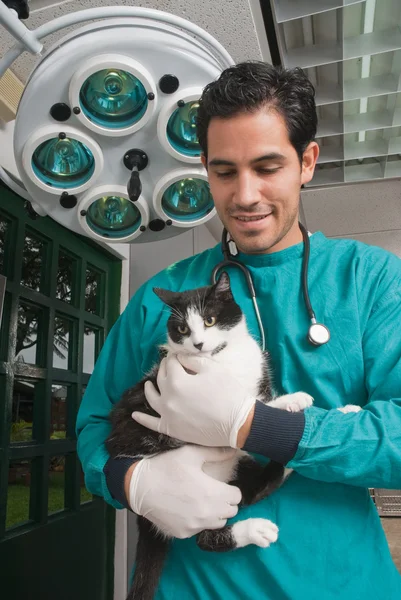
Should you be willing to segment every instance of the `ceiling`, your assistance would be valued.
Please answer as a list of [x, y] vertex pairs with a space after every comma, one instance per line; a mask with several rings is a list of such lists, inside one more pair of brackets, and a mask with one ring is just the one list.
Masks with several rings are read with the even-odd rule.
[[321, 151], [315, 175], [309, 187], [397, 177], [401, 176], [401, 0], [315, 0], [261, 0], [273, 62], [289, 67], [301, 66], [315, 85], [319, 120], [318, 139]]
[[[221, 0], [217, 3], [213, 0], [148, 0], [29, 0], [30, 18], [24, 23], [31, 29], [35, 29], [45, 23], [69, 13], [77, 12], [86, 9], [105, 6], [132, 6], [162, 10], [186, 19], [205, 29], [219, 41], [237, 62], [249, 59], [261, 59], [270, 60], [266, 38], [260, 43], [255, 30], [255, 21], [258, 21], [264, 37], [265, 33], [258, 0]], [[12, 66], [13, 72], [25, 83], [36, 62], [37, 58], [25, 52]], [[50, 47], [63, 37], [81, 25], [66, 28], [61, 31], [49, 36], [43, 40], [45, 49]], [[0, 25], [0, 57], [15, 43], [11, 36]], [[236, 15], [235, 19], [227, 19], [227, 15]], [[265, 45], [264, 52], [261, 51], [261, 43]]]

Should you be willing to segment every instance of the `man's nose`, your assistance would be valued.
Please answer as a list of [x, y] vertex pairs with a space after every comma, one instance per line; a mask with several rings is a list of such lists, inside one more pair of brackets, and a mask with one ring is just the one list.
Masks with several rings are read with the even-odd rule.
[[256, 178], [251, 174], [246, 173], [239, 176], [237, 180], [237, 185], [235, 193], [235, 203], [240, 207], [246, 208], [259, 203], [260, 199], [259, 183]]

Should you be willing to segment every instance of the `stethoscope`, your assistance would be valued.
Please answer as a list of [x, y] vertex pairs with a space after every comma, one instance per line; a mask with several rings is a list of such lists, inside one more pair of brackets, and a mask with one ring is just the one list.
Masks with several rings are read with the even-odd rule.
[[[303, 237], [304, 251], [302, 267], [302, 287], [305, 304], [311, 324], [308, 331], [307, 337], [309, 342], [314, 346], [320, 346], [327, 343], [330, 338], [330, 331], [324, 324], [318, 323], [310, 301], [308, 286], [308, 270], [310, 251], [310, 242], [308, 233], [302, 224], [298, 223]], [[211, 278], [213, 285], [217, 280], [217, 273], [225, 267], [234, 266], [240, 269], [245, 277], [256, 315], [260, 332], [262, 349], [265, 350], [265, 336], [252, 278], [249, 269], [244, 265], [235, 259], [234, 255], [231, 253], [229, 245], [228, 232], [224, 228], [222, 236], [222, 248], [224, 260], [214, 267]]]

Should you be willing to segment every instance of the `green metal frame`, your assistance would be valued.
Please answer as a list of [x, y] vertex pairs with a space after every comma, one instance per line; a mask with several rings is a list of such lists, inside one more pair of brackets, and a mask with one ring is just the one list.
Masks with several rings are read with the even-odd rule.
[[[64, 512], [85, 510], [85, 504], [80, 505], [80, 470], [76, 452], [75, 419], [84, 388], [91, 374], [83, 373], [84, 341], [84, 326], [96, 330], [96, 352], [98, 352], [109, 330], [118, 316], [121, 280], [121, 261], [88, 240], [70, 232], [48, 218], [43, 218], [33, 221], [25, 213], [23, 200], [2, 185], [0, 191], [0, 215], [8, 221], [4, 258], [4, 274], [7, 278], [6, 293], [0, 337], [0, 541], [44, 525], [52, 519], [61, 518]], [[29, 523], [7, 530], [5, 529], [9, 462], [22, 459], [32, 459]], [[36, 384], [35, 391], [33, 441], [9, 443], [12, 417], [13, 388], [16, 377]], [[22, 300], [42, 310], [42, 320], [38, 331], [37, 366], [15, 361], [18, 306]], [[26, 232], [45, 243], [42, 284], [40, 292], [21, 285], [22, 256]], [[65, 476], [65, 511], [48, 516], [48, 471], [50, 457], [62, 455], [66, 457]], [[66, 439], [50, 440], [49, 435], [51, 423], [51, 392], [53, 383], [68, 384]], [[53, 344], [55, 315], [72, 321], [69, 344], [73, 349], [69, 370], [53, 368]], [[59, 249], [74, 261], [73, 275], [76, 292], [70, 304], [55, 297]], [[96, 306], [99, 315], [85, 310], [86, 269], [100, 273], [100, 285], [97, 289]], [[108, 532], [112, 534], [114, 525], [114, 511], [108, 511], [106, 517]], [[112, 587], [112, 576], [107, 579]], [[94, 502], [102, 500], [94, 498]]]

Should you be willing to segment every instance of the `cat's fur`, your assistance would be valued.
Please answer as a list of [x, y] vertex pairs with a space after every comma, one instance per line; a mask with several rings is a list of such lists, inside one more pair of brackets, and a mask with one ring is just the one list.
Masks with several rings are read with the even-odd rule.
[[[213, 360], [219, 362], [241, 382], [248, 396], [252, 396], [272, 406], [295, 412], [312, 405], [312, 397], [301, 392], [274, 399], [268, 365], [268, 355], [262, 351], [247, 329], [244, 315], [232, 296], [228, 274], [223, 273], [215, 285], [179, 293], [154, 288], [154, 292], [172, 309], [168, 322], [168, 342], [163, 348], [164, 354], [175, 353], [201, 354], [205, 356], [213, 356]], [[150, 379], [156, 386], [157, 364], [144, 379], [125, 393], [121, 401], [115, 406], [110, 415], [112, 430], [105, 446], [112, 457], [144, 457], [164, 452], [185, 445], [180, 441], [152, 431], [142, 426], [132, 419], [131, 415], [134, 410], [158, 416], [147, 403], [144, 393], [144, 382]], [[214, 478], [238, 486], [242, 493], [242, 505], [250, 505], [269, 495], [281, 485], [292, 470], [272, 461], [262, 466], [246, 453], [238, 450], [234, 458], [223, 462], [205, 464], [204, 470]], [[151, 600], [157, 588], [169, 542], [165, 533], [157, 530], [145, 517], [138, 517], [139, 536], [135, 576], [127, 600]], [[214, 530], [203, 531], [196, 537], [200, 549], [211, 551], [226, 551], [251, 544], [266, 548], [278, 539], [278, 527], [268, 519], [251, 518]], [[218, 402], [218, 389], [214, 400]]]

